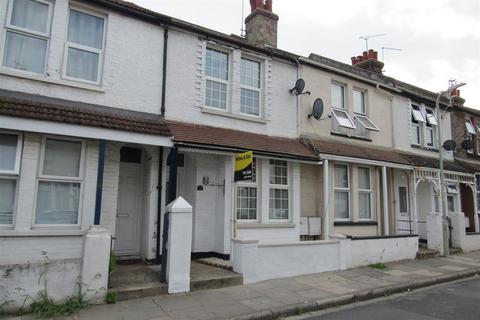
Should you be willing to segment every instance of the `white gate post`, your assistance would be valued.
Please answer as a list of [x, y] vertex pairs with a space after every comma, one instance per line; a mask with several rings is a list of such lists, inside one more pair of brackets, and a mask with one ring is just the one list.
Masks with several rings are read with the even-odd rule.
[[427, 239], [427, 244], [429, 249], [435, 250], [439, 251], [442, 256], [444, 254], [443, 239], [443, 226], [442, 221], [443, 223], [442, 214], [435, 212], [431, 213], [428, 213], [426, 217]]
[[83, 251], [81, 277], [81, 291], [84, 296], [84, 299], [92, 303], [103, 303], [108, 289], [109, 265], [110, 254], [111, 236], [108, 230], [98, 226], [91, 226], [84, 237], [83, 246]]
[[169, 215], [169, 224], [167, 250], [167, 268], [166, 277], [168, 284], [168, 292], [173, 293], [190, 292], [190, 277], [191, 255], [192, 229], [192, 207], [183, 197], [179, 197], [168, 205], [165, 212]]

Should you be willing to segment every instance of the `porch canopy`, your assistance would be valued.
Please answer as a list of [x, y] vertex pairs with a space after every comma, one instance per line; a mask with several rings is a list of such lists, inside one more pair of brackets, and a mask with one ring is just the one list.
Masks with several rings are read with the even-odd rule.
[[256, 155], [280, 158], [291, 160], [314, 162], [319, 162], [319, 158], [306, 146], [300, 140], [292, 138], [275, 137], [271, 136], [223, 128], [172, 121], [167, 121], [167, 125], [173, 135], [173, 142], [180, 147], [213, 150], [227, 152], [232, 152], [253, 151]]
[[4, 90], [0, 90], [0, 128], [10, 130], [17, 130], [77, 137], [107, 140], [161, 146], [172, 146], [171, 134], [162, 118], [158, 115], [78, 102]]

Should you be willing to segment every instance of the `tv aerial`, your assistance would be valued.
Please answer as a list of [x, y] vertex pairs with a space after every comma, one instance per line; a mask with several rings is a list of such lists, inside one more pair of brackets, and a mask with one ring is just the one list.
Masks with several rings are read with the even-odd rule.
[[383, 34], [379, 34], [367, 35], [361, 36], [358, 38], [365, 41], [366, 49], [367, 52], [369, 48], [368, 45], [368, 41], [370, 38], [377, 37], [386, 36], [387, 34], [385, 33], [381, 33]]
[[324, 111], [324, 106], [323, 102], [321, 98], [317, 98], [314, 103], [312, 109], [312, 113], [308, 115], [308, 118], [310, 118], [313, 116], [314, 119], [318, 120], [322, 120], [322, 116]]
[[305, 88], [305, 81], [301, 78], [297, 80], [294, 87], [288, 91], [291, 93], [298, 96], [299, 95], [305, 94], [309, 95], [312, 93], [309, 91], [303, 92], [303, 91]]
[[401, 51], [403, 50], [399, 48], [387, 47], [382, 46], [381, 48], [382, 52], [382, 62], [384, 62], [385, 50], [397, 51]]

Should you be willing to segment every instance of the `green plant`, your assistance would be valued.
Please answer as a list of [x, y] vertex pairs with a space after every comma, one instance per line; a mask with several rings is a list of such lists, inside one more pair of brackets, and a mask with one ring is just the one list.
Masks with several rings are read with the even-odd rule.
[[117, 301], [117, 293], [113, 291], [109, 291], [108, 293], [107, 291], [105, 302], [108, 304], [115, 304]]
[[117, 259], [115, 253], [112, 251], [110, 251], [109, 269], [109, 274], [111, 274], [113, 272], [117, 269]]
[[378, 263], [374, 264], [370, 264], [369, 267], [371, 268], [383, 270], [387, 268], [385, 264], [383, 263]]
[[87, 302], [83, 300], [83, 296], [80, 295], [71, 297], [63, 302], [59, 303], [54, 302], [53, 300], [49, 298], [46, 290], [42, 290], [39, 295], [39, 300], [33, 302], [30, 306], [31, 312], [38, 318], [49, 318], [70, 315], [79, 311], [79, 310], [88, 306]]

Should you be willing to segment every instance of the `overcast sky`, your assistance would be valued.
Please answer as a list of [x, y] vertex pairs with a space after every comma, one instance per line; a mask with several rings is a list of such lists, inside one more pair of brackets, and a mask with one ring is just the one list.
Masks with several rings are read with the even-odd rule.
[[[468, 84], [461, 89], [461, 94], [467, 101], [466, 106], [480, 109], [480, 0], [336, 0], [332, 1], [320, 0], [273, 0], [273, 11], [279, 15], [278, 47], [291, 52], [307, 56], [312, 52], [346, 63], [350, 63], [350, 57], [358, 55], [365, 49], [365, 42], [358, 38], [363, 35], [387, 33], [382, 37], [374, 37], [369, 40], [369, 48], [379, 50], [379, 58], [382, 58], [382, 47], [399, 48], [403, 51], [384, 50], [385, 74], [406, 82], [437, 92], [448, 88], [448, 79], [456, 79]], [[229, 34], [240, 34], [242, 15], [242, 0], [129, 0], [149, 9]], [[245, 16], [250, 12], [249, 0], [244, 0]]]

